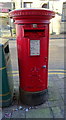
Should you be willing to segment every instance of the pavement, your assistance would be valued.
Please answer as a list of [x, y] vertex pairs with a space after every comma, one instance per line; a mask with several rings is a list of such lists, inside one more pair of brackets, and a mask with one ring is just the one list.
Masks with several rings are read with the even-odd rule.
[[66, 34], [50, 34], [50, 39], [66, 39]]
[[[5, 120], [5, 118], [8, 118], [8, 120], [12, 118], [14, 120], [18, 120], [19, 118], [23, 119], [21, 118], [36, 118], [51, 119], [52, 117], [52, 120], [55, 119], [59, 118], [59, 120], [62, 118], [63, 120], [65, 117], [65, 111], [64, 107], [66, 104], [64, 106], [64, 93], [65, 95], [64, 88], [64, 80], [66, 77], [66, 67], [65, 69], [64, 67], [64, 45], [66, 50], [66, 43], [64, 43], [64, 39], [59, 39], [61, 38], [59, 37], [63, 38], [64, 35], [58, 35], [58, 38], [57, 36], [53, 37], [55, 36], [50, 36], [49, 58], [49, 62], [48, 79], [48, 93], [49, 97], [47, 101], [44, 103], [40, 105], [36, 106], [28, 106], [21, 103], [18, 98], [19, 94], [19, 73], [18, 66], [17, 53], [16, 40], [10, 40], [9, 43], [11, 57], [12, 67], [12, 71], [14, 84], [15, 98], [17, 99], [13, 100], [13, 101], [12, 105], [8, 107], [4, 108], [2, 108], [2, 120]], [[0, 111], [0, 116], [1, 114], [1, 113]], [[55, 38], [53, 39], [50, 38]], [[6, 115], [7, 112], [7, 117]], [[64, 72], [64, 68], [65, 70]], [[66, 56], [65, 57], [66, 59]], [[66, 66], [66, 63], [65, 64]], [[0, 110], [1, 111], [1, 108]]]

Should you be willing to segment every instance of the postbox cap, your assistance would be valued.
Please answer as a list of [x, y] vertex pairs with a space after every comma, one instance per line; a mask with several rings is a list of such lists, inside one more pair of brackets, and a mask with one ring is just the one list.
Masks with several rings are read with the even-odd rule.
[[44, 20], [49, 20], [53, 18], [54, 16], [55, 18], [55, 12], [47, 9], [43, 9], [43, 8], [38, 9], [34, 8], [36, 9], [30, 8], [32, 9], [16, 9], [10, 12], [9, 13], [9, 17], [14, 19], [14, 21], [15, 19], [17, 24], [18, 22], [16, 21], [21, 20], [23, 24], [23, 22], [27, 23], [29, 20], [29, 23], [34, 23], [32, 22], [36, 23], [42, 21], [42, 23], [46, 21]]

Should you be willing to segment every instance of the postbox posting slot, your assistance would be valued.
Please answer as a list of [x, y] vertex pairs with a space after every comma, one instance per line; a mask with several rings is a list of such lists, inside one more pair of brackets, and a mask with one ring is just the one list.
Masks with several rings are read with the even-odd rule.
[[30, 37], [34, 35], [35, 36], [41, 37], [45, 37], [45, 29], [37, 29], [33, 28], [35, 29], [24, 29], [24, 37]]
[[23, 31], [28, 32], [44, 32], [44, 29], [26, 29]]

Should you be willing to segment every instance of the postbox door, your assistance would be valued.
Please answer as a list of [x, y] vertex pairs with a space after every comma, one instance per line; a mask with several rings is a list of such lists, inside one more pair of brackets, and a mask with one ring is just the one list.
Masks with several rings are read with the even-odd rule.
[[36, 91], [40, 91], [46, 89], [47, 89], [47, 79], [48, 75], [47, 77], [48, 67], [48, 43], [47, 36], [45, 36], [46, 32], [45, 30], [24, 30], [24, 36], [21, 41], [19, 48], [21, 52], [18, 53], [21, 54], [19, 58], [20, 79], [20, 85], [23, 89], [24, 90], [33, 92]]
[[33, 81], [31, 81], [32, 83], [31, 84], [35, 86], [35, 88], [40, 90], [41, 89], [46, 89], [47, 87], [47, 72], [48, 68], [47, 59], [48, 55], [47, 57], [47, 49], [46, 38], [44, 37], [40, 37], [39, 41], [38, 39], [32, 40], [30, 40], [30, 48], [29, 46], [30, 50], [29, 51], [30, 59], [33, 59], [31, 60], [32, 62], [30, 63], [33, 63], [31, 68], [29, 69], [31, 70], [30, 75], [31, 77], [29, 78]]

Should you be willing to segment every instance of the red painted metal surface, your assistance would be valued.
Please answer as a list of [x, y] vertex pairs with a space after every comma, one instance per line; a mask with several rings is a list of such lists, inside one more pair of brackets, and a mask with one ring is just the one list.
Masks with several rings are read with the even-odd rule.
[[49, 20], [56, 15], [55, 14], [55, 13], [51, 11], [42, 9], [24, 9], [22, 10], [15, 10], [11, 12], [10, 13], [10, 17], [14, 19], [16, 24], [16, 28], [17, 42], [18, 58], [19, 68], [20, 84], [20, 88], [22, 88], [22, 90], [31, 92], [35, 92], [44, 90], [48, 88], [48, 56], [49, 40]]

